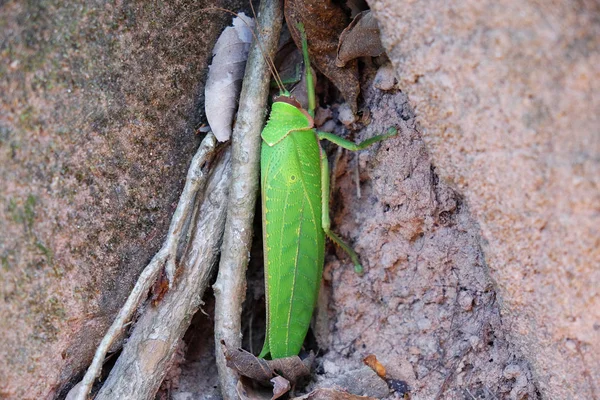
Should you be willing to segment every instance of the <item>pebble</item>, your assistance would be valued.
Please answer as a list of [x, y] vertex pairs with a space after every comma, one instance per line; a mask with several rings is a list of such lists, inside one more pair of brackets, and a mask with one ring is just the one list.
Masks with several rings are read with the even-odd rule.
[[460, 293], [458, 301], [459, 304], [464, 311], [471, 311], [473, 307], [474, 297], [468, 292], [464, 291]]
[[503, 376], [507, 379], [511, 379], [516, 378], [521, 375], [521, 367], [517, 364], [508, 364], [503, 371]]
[[352, 111], [350, 107], [347, 103], [343, 103], [341, 106], [340, 104], [338, 118], [345, 126], [349, 126], [357, 120], [357, 118]]
[[374, 86], [381, 90], [390, 90], [394, 88], [396, 81], [395, 72], [391, 63], [386, 63], [379, 68], [374, 79]]

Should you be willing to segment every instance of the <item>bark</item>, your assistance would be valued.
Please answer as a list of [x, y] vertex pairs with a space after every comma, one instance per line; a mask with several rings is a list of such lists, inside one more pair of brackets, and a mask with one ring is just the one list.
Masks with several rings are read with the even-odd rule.
[[220, 343], [224, 341], [231, 347], [241, 347], [241, 320], [242, 304], [245, 298], [246, 286], [245, 276], [253, 237], [253, 222], [258, 190], [261, 134], [266, 114], [267, 100], [270, 83], [270, 72], [267, 61], [273, 60], [280, 33], [282, 21], [281, 3], [277, 0], [263, 0], [259, 12], [257, 26], [261, 27], [258, 41], [260, 46], [254, 43], [249, 53], [236, 123], [232, 139], [232, 170], [233, 178], [229, 202], [218, 277], [213, 287], [216, 299], [215, 310], [215, 339], [221, 391], [225, 399], [237, 399], [237, 375], [227, 367]]
[[[177, 208], [173, 216], [168, 235], [164, 245], [142, 272], [136, 284], [118, 315], [96, 350], [94, 358], [78, 390], [78, 399], [85, 399], [91, 388], [94, 381], [100, 374], [106, 354], [118, 337], [122, 335], [125, 323], [129, 320], [140, 304], [147, 297], [150, 287], [154, 284], [163, 268], [172, 277], [175, 270], [175, 266], [178, 253], [178, 246], [185, 238], [184, 227], [188, 224], [195, 210], [196, 199], [199, 194], [202, 198], [208, 176], [205, 166], [212, 163], [215, 157], [215, 139], [212, 135], [208, 135], [201, 145], [189, 168], [187, 180]], [[218, 229], [214, 234], [223, 234]], [[171, 279], [168, 284], [173, 284]]]
[[230, 155], [228, 150], [221, 159], [214, 165], [201, 202], [191, 241], [180, 267], [182, 271], [178, 275], [174, 286], [155, 307], [147, 307], [142, 316], [137, 322], [120, 356], [95, 399], [153, 399], [167, 372], [176, 350], [194, 315], [202, 304], [202, 298], [211, 278], [214, 265], [219, 252], [225, 220], [228, 192], [231, 181]]

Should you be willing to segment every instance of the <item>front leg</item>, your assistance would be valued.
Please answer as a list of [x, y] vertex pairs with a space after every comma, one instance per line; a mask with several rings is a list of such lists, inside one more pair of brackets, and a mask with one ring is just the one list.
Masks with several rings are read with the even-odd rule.
[[362, 142], [358, 144], [340, 137], [334, 134], [326, 132], [317, 131], [317, 135], [320, 141], [321, 140], [325, 139], [347, 150], [356, 151], [364, 149], [371, 145], [375, 143], [397, 135], [398, 131], [395, 127], [391, 127], [385, 134], [377, 135]]

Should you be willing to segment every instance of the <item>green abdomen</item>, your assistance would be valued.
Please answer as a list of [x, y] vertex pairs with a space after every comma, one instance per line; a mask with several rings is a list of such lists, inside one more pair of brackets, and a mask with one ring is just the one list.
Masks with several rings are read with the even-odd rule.
[[299, 353], [308, 329], [320, 286], [324, 256], [324, 234], [321, 223], [321, 186], [319, 144], [313, 130], [292, 132], [272, 147], [263, 142], [261, 153], [261, 176], [264, 250], [265, 254], [265, 269], [267, 293], [267, 337], [272, 359], [295, 355]]

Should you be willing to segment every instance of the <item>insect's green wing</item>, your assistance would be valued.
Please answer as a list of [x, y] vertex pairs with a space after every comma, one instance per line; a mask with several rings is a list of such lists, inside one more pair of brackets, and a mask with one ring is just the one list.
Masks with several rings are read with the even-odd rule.
[[[263, 230], [267, 300], [267, 330], [265, 344], [260, 356], [266, 356], [269, 352], [272, 359], [297, 355], [306, 336], [317, 297], [322, 274], [325, 238], [321, 223], [321, 196], [320, 151], [317, 139], [304, 113], [289, 104], [276, 102], [273, 106], [271, 117], [263, 133], [263, 141], [261, 153], [261, 175]], [[295, 114], [283, 125], [278, 117], [278, 112]]]

